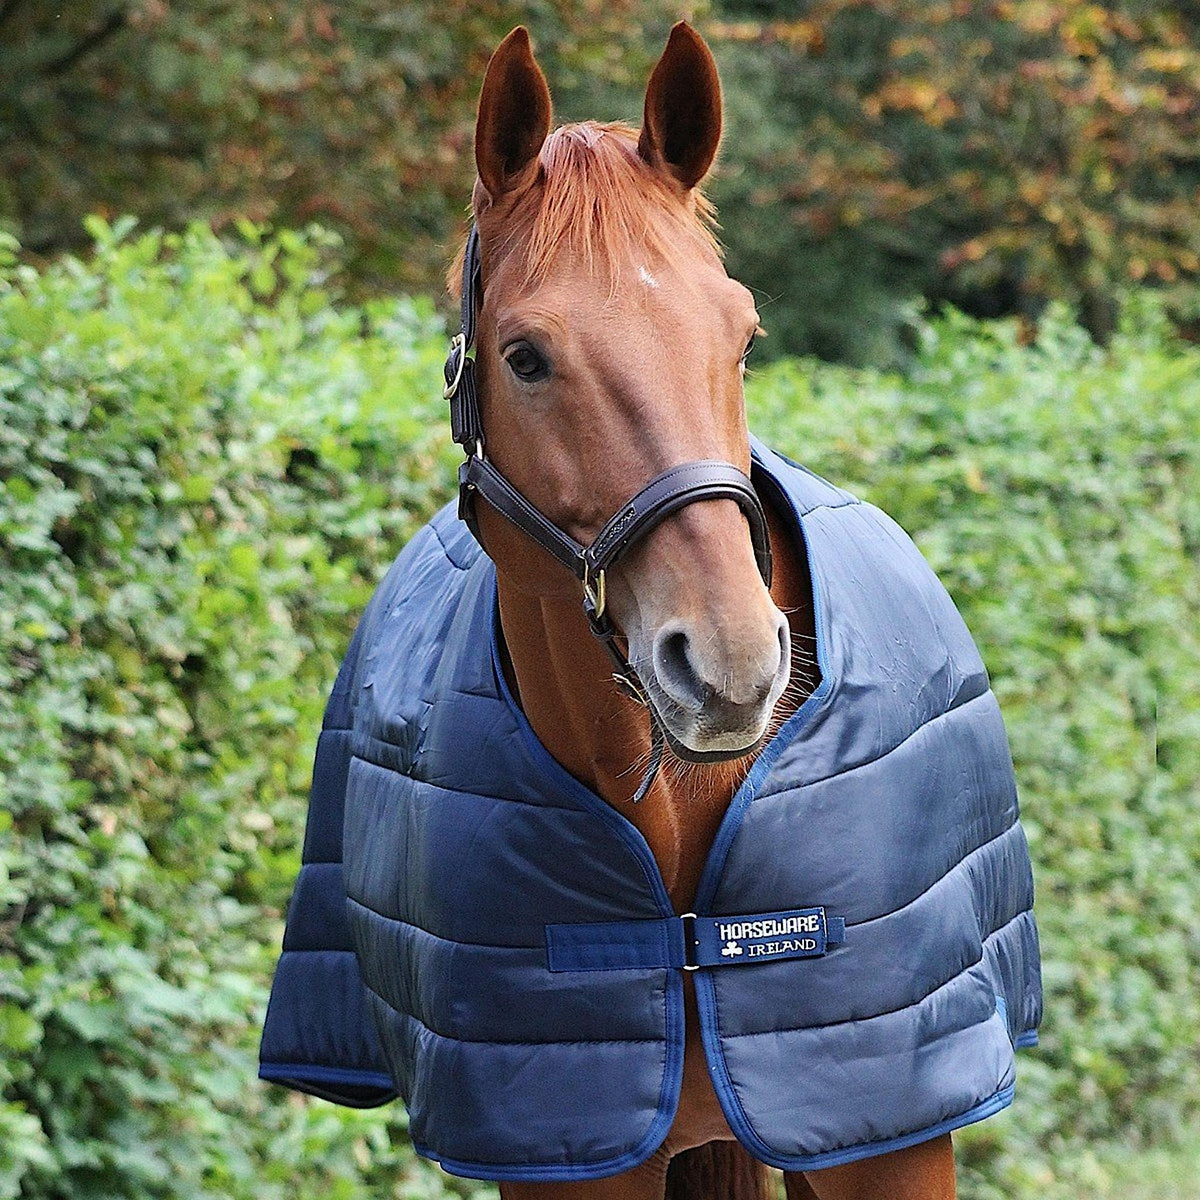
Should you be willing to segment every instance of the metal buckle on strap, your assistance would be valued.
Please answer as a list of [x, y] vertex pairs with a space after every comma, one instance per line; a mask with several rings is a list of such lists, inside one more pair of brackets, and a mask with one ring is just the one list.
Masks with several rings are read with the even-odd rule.
[[680, 919], [682, 923], [685, 961], [681, 969], [687, 971], [697, 971], [700, 964], [696, 961], [696, 951], [699, 944], [695, 936], [695, 928], [696, 914], [690, 912], [681, 914]]
[[606, 573], [604, 569], [597, 570], [593, 577], [589, 564], [585, 558], [584, 562], [582, 582], [588, 614], [593, 620], [599, 620], [604, 614], [606, 607]]
[[452, 338], [448, 363], [457, 350], [457, 357], [452, 380], [445, 385], [443, 391], [443, 398], [448, 400], [453, 398], [457, 392], [462, 379], [467, 357], [467, 341], [465, 332], [459, 332]]

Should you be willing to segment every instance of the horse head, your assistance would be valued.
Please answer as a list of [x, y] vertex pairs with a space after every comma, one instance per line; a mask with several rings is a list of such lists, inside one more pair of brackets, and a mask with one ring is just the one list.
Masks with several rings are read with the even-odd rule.
[[[721, 130], [721, 89], [711, 53], [695, 30], [677, 24], [646, 88], [643, 128], [592, 121], [551, 129], [551, 97], [523, 27], [508, 34], [489, 62], [480, 98], [475, 143], [478, 179], [471, 199], [484, 280], [475, 336], [475, 375], [488, 458], [522, 496], [578, 543], [587, 545], [647, 482], [679, 464], [713, 461], [751, 470], [742, 375], [760, 324], [751, 293], [724, 271], [709, 204], [698, 189], [716, 154]], [[677, 755], [698, 760], [739, 757], [759, 745], [790, 672], [788, 622], [773, 602], [752, 542], [744, 503], [708, 497], [670, 512], [608, 569], [603, 603], [628, 644], [627, 656]], [[579, 591], [579, 582], [485, 504], [477, 517], [482, 540], [507, 583], [536, 600]]]

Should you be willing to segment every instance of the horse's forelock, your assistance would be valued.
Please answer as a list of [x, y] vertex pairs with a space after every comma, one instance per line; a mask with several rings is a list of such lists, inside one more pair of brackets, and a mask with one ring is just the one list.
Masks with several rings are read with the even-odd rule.
[[[548, 136], [540, 153], [540, 178], [525, 202], [519, 204], [508, 227], [509, 239], [523, 244], [525, 277], [533, 283], [545, 277], [557, 254], [566, 248], [582, 260], [590, 274], [604, 274], [615, 289], [622, 264], [649, 251], [661, 255], [678, 254], [681, 239], [693, 239], [720, 255], [714, 206], [698, 189], [693, 189], [681, 204], [679, 195], [637, 153], [638, 130], [626, 124], [588, 121], [559, 127]], [[462, 244], [446, 277], [449, 290], [457, 300], [461, 294]]]

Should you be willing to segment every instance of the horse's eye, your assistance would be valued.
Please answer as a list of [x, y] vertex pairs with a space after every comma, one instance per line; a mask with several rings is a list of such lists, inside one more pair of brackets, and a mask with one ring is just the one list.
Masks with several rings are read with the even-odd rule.
[[505, 359], [515, 376], [523, 382], [532, 382], [544, 378], [549, 372], [549, 365], [545, 358], [527, 342], [517, 342], [505, 352]]
[[745, 364], [754, 348], [757, 334], [752, 334], [743, 351], [740, 360], [742, 364]]

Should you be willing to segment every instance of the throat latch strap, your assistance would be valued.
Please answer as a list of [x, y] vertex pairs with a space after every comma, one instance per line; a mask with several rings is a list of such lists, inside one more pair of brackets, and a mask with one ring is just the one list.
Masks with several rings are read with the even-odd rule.
[[547, 968], [553, 972], [675, 968], [685, 970], [742, 965], [821, 956], [846, 940], [845, 918], [827, 916], [823, 906], [735, 916], [699, 916], [692, 914], [659, 919], [546, 925]]

